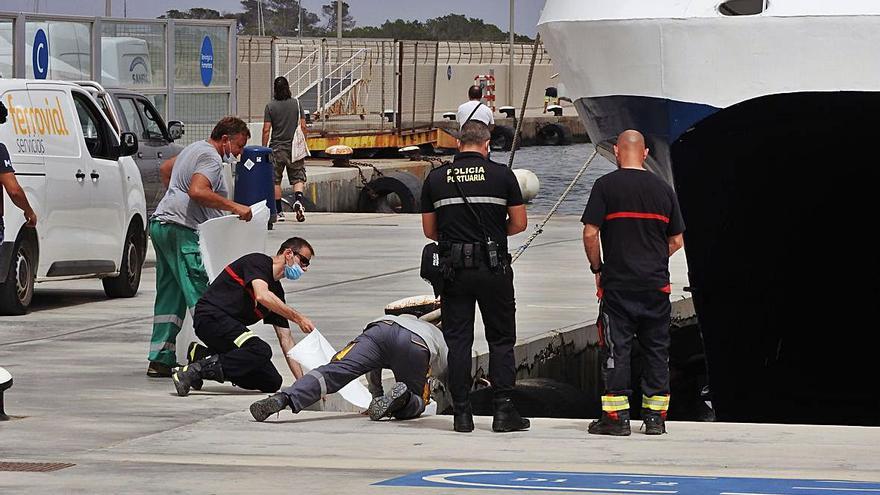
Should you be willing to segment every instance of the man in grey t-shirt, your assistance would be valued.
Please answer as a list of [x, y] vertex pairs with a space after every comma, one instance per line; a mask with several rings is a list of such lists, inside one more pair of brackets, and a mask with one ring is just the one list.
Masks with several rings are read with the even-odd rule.
[[294, 191], [294, 201], [293, 208], [299, 223], [305, 220], [303, 200], [303, 192], [307, 179], [304, 162], [304, 158], [292, 160], [292, 143], [297, 127], [301, 128], [304, 134], [307, 130], [304, 114], [298, 100], [291, 95], [289, 83], [285, 77], [281, 76], [274, 80], [273, 100], [266, 105], [264, 116], [264, 125], [262, 131], [262, 145], [271, 147], [275, 174], [275, 193], [277, 217], [278, 222], [284, 220], [281, 207], [281, 183], [284, 170], [287, 169], [288, 179]]
[[196, 229], [201, 222], [224, 215], [224, 211], [232, 212], [247, 222], [253, 217], [250, 208], [227, 199], [228, 187], [222, 176], [223, 161], [231, 161], [233, 156], [240, 154], [250, 135], [247, 125], [237, 117], [224, 117], [214, 128], [209, 139], [190, 144], [175, 157], [166, 161], [161, 168], [162, 178], [168, 188], [151, 219], [149, 228], [156, 255], [156, 281], [157, 287], [147, 375], [153, 377], [170, 377], [172, 368], [176, 363], [176, 339], [188, 308], [193, 308], [208, 286], [208, 278], [201, 260]]

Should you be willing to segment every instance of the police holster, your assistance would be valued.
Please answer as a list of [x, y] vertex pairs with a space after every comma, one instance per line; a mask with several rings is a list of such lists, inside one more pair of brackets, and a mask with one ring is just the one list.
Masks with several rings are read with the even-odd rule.
[[477, 243], [453, 243], [451, 254], [453, 268], [475, 268], [484, 264], [494, 271], [506, 272], [507, 265], [507, 253], [499, 253], [499, 244], [490, 237], [480, 216], [470, 203], [460, 185], [457, 174], [453, 173], [453, 181], [460, 196], [480, 227], [485, 241]]

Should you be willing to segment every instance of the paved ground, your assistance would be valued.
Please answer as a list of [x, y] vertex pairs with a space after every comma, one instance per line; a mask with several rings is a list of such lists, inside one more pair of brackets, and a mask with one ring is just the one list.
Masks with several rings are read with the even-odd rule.
[[[584, 421], [540, 419], [530, 432], [502, 435], [489, 432], [490, 418], [478, 418], [477, 432], [468, 436], [452, 433], [450, 417], [436, 416], [409, 422], [372, 423], [359, 414], [305, 412], [297, 416], [283, 414], [262, 425], [251, 420], [246, 406], [262, 396], [217, 384], [187, 398], [176, 397], [170, 382], [144, 376], [155, 272], [151, 265], [145, 270], [141, 294], [129, 300], [106, 300], [97, 281], [79, 281], [40, 286], [30, 315], [0, 319], [0, 364], [12, 372], [16, 385], [6, 393], [6, 411], [18, 419], [0, 424], [0, 493], [275, 493], [451, 493], [450, 489], [374, 486], [378, 482], [417, 471], [439, 469], [629, 473], [668, 476], [755, 476], [880, 481], [880, 430], [868, 428], [673, 423], [670, 434], [659, 439], [635, 435], [626, 439], [586, 438]], [[430, 291], [417, 275], [416, 265], [423, 241], [417, 216], [315, 214], [305, 224], [281, 223], [270, 234], [269, 250], [289, 235], [302, 235], [314, 243], [317, 253], [313, 267], [301, 281], [286, 284], [289, 302], [310, 316], [335, 346], [343, 345], [390, 301]], [[577, 218], [556, 218], [516, 265], [520, 339], [595, 320], [593, 276], [586, 271]], [[514, 482], [553, 492], [621, 493], [618, 489], [601, 490], [551, 484], [559, 477], [509, 475]], [[72, 462], [75, 466], [49, 473], [4, 472], [3, 462]], [[681, 297], [685, 279], [684, 256], [676, 256], [673, 265], [674, 298]], [[858, 485], [860, 491], [836, 491], [823, 493], [877, 493], [880, 485]], [[273, 343], [269, 328], [259, 326], [256, 331]], [[276, 355], [277, 366], [287, 378], [286, 368]], [[477, 351], [486, 350], [485, 340], [478, 338]], [[668, 491], [630, 491], [629, 493], [673, 493]], [[510, 489], [490, 489], [485, 493], [503, 493]], [[510, 243], [518, 246], [529, 232]], [[617, 488], [632, 481], [614, 482]]]

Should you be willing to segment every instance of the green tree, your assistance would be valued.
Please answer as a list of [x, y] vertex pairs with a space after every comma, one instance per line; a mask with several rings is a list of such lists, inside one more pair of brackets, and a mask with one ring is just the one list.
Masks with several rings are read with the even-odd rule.
[[[337, 17], [339, 0], [334, 0], [330, 3], [322, 6], [323, 17], [327, 18], [325, 26], [326, 32], [330, 34], [337, 32]], [[349, 12], [349, 4], [343, 0], [342, 5], [342, 23], [343, 31], [351, 30], [356, 24]]]
[[228, 13], [221, 14], [219, 11], [212, 9], [196, 7], [183, 11], [176, 9], [171, 9], [157, 18], [164, 19], [229, 19], [236, 18], [236, 14]]
[[[300, 4], [299, 0], [264, 0], [262, 7], [265, 35], [270, 36], [280, 36], [293, 37], [298, 35]], [[243, 12], [236, 14], [239, 24], [239, 34], [260, 35], [258, 18], [259, 8], [259, 0], [241, 0]], [[302, 22], [303, 36], [322, 36], [322, 31], [319, 26], [320, 20], [319, 15], [302, 8]]]

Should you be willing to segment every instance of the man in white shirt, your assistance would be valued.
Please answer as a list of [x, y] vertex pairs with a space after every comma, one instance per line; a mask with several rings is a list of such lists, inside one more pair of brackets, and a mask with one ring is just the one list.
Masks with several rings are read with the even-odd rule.
[[481, 102], [482, 96], [482, 87], [475, 85], [469, 88], [468, 93], [469, 101], [464, 103], [458, 107], [457, 114], [457, 121], [460, 127], [468, 120], [478, 120], [490, 126], [490, 131], [494, 123], [494, 118], [492, 110], [488, 106]]

